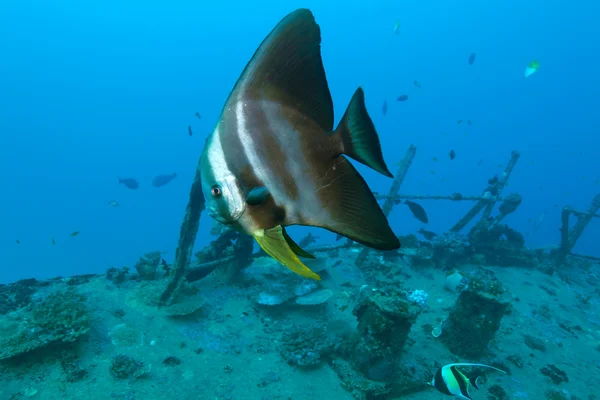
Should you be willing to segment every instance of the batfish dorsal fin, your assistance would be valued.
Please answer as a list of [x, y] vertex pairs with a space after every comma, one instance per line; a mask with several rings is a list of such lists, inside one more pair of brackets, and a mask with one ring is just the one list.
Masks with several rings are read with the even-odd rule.
[[[276, 260], [294, 272], [304, 277], [316, 280], [320, 280], [321, 278], [300, 261], [294, 249], [288, 241], [289, 237], [282, 226], [280, 225], [273, 228], [254, 232], [253, 235], [257, 242], [264, 251]], [[297, 249], [301, 249], [292, 241]]]
[[263, 98], [272, 100], [295, 109], [303, 115], [311, 119], [328, 132], [333, 130], [333, 104], [322, 61], [320, 49], [321, 38], [320, 29], [309, 9], [299, 9], [285, 16], [263, 41], [242, 73], [233, 90], [227, 103], [238, 101], [239, 96], [259, 99]]
[[335, 132], [340, 135], [344, 149], [344, 153], [367, 166], [384, 175], [393, 178], [384, 160], [379, 139], [373, 123], [367, 111], [365, 103], [363, 88], [358, 88], [355, 92], [341, 121]]

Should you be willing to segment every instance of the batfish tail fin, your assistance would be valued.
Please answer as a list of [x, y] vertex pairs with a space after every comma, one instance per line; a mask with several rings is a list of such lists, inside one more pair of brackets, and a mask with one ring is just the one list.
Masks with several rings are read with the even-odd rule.
[[363, 89], [359, 87], [354, 94], [342, 119], [335, 132], [341, 136], [341, 140], [343, 144], [343, 153], [384, 175], [393, 178], [384, 160], [379, 139], [373, 123], [366, 109]]
[[254, 232], [253, 236], [262, 249], [269, 255], [295, 273], [307, 278], [317, 280], [321, 280], [320, 276], [315, 273], [300, 261], [298, 255], [305, 257], [314, 257], [303, 250], [295, 243], [290, 238], [283, 227], [280, 225], [273, 228]]

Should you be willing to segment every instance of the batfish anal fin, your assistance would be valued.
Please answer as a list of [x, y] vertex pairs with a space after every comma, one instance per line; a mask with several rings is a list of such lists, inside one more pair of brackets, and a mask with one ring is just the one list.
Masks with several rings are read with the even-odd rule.
[[269, 190], [263, 186], [259, 186], [261, 187], [256, 187], [250, 190], [246, 199], [247, 204], [252, 205], [259, 205], [265, 202], [270, 194]]
[[334, 115], [333, 104], [324, 69], [320, 50], [321, 38], [320, 29], [309, 9], [298, 9], [285, 16], [263, 41], [245, 68], [237, 82], [227, 103], [239, 100], [239, 96], [260, 99], [267, 99], [291, 108], [318, 124], [324, 131], [329, 132], [333, 130]]
[[286, 241], [292, 250], [297, 256], [311, 259], [315, 259], [316, 257], [302, 249], [298, 244], [294, 242], [287, 232], [284, 227], [281, 227], [282, 231], [282, 233]]
[[363, 89], [359, 87], [354, 94], [342, 119], [335, 132], [340, 135], [343, 146], [343, 153], [382, 174], [388, 177], [393, 177], [384, 160], [378, 135], [366, 108]]
[[254, 231], [253, 236], [261, 248], [269, 255], [295, 273], [309, 279], [320, 280], [320, 276], [315, 273], [302, 263], [287, 241], [285, 232], [283, 227], [280, 225], [273, 228], [264, 230]]
[[301, 224], [320, 227], [324, 228], [367, 246], [379, 250], [394, 250], [400, 248], [400, 242], [390, 227], [386, 217], [383, 213], [370, 189], [360, 174], [344, 156], [340, 155], [333, 160], [318, 183], [316, 193], [324, 210], [319, 216], [304, 215]]

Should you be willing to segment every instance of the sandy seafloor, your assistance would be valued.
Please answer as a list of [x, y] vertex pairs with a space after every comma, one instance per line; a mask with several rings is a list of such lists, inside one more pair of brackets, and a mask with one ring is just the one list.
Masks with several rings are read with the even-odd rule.
[[[288, 364], [280, 354], [281, 332], [291, 325], [311, 324], [316, 319], [340, 319], [357, 324], [352, 312], [360, 286], [360, 273], [338, 269], [322, 282], [336, 293], [325, 305], [315, 306], [282, 305], [271, 307], [257, 305], [253, 280], [243, 279], [231, 284], [209, 277], [196, 283], [206, 302], [201, 312], [184, 319], [168, 318], [154, 307], [145, 304], [138, 293], [142, 282], [129, 281], [117, 286], [102, 275], [76, 287], [86, 295], [92, 317], [90, 333], [77, 344], [79, 363], [89, 374], [75, 383], [66, 383], [59, 362], [44, 352], [32, 352], [26, 357], [0, 364], [0, 400], [28, 398], [37, 399], [215, 399], [316, 399], [339, 400], [355, 398], [340, 385], [337, 375], [326, 362], [316, 369], [305, 370]], [[522, 369], [506, 361], [512, 370], [510, 375], [490, 374], [486, 383], [473, 395], [474, 399], [495, 399], [488, 391], [494, 383], [504, 388], [510, 399], [546, 399], [548, 389], [557, 389], [578, 399], [588, 400], [600, 398], [600, 320], [598, 314], [598, 292], [581, 278], [588, 272], [576, 271], [569, 280], [526, 268], [485, 266], [505, 285], [513, 297], [511, 313], [503, 317], [501, 327], [490, 347], [497, 359], [504, 360], [510, 355], [521, 355], [526, 362]], [[470, 361], [453, 356], [441, 342], [421, 327], [426, 324], [435, 324], [455, 302], [457, 294], [444, 290], [445, 271], [427, 267], [413, 267], [398, 264], [398, 284], [408, 288], [425, 290], [429, 295], [427, 305], [413, 326], [403, 357], [420, 356], [441, 364]], [[142, 361], [149, 372], [145, 378], [133, 380], [116, 380], [109, 373], [110, 359], [117, 354], [126, 354]], [[109, 333], [117, 326], [123, 324], [139, 333], [139, 341], [125, 345], [114, 344]], [[569, 381], [554, 385], [539, 369], [553, 363], [568, 375]], [[414, 400], [430, 400], [449, 398], [431, 388], [400, 398]], [[534, 350], [525, 345], [523, 334], [528, 334], [544, 340], [546, 351]], [[264, 259], [246, 270], [245, 274], [253, 274], [270, 262]], [[165, 366], [162, 362], [168, 355], [181, 359], [180, 365]], [[582, 330], [571, 334], [558, 326], [563, 321]], [[149, 290], [155, 292], [166, 283], [166, 279], [147, 284]], [[352, 275], [353, 285], [340, 286], [345, 274]], [[273, 264], [267, 268], [277, 268], [282, 277], [290, 273], [283, 267]], [[582, 294], [594, 294], [587, 305], [580, 301]], [[549, 315], [540, 316], [540, 308], [552, 311]], [[125, 312], [121, 318], [114, 313], [118, 308]], [[340, 256], [351, 257], [356, 253], [349, 251]]]

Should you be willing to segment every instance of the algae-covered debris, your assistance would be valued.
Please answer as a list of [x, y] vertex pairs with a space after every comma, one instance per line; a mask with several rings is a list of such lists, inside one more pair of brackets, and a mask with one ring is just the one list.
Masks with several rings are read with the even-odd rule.
[[89, 326], [84, 296], [71, 287], [67, 290], [52, 293], [39, 303], [33, 303], [28, 306], [0, 319], [0, 360], [11, 358], [51, 344], [65, 342], [74, 342], [80, 337], [88, 332]]
[[0, 314], [6, 314], [25, 306], [30, 303], [31, 297], [37, 290], [38, 280], [31, 278], [33, 279], [24, 279], [11, 284], [6, 285], [0, 284]]
[[148, 371], [144, 367], [143, 363], [125, 355], [117, 355], [112, 359], [110, 367], [110, 372], [113, 377], [117, 379], [135, 379], [140, 378], [146, 375]]

